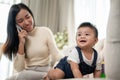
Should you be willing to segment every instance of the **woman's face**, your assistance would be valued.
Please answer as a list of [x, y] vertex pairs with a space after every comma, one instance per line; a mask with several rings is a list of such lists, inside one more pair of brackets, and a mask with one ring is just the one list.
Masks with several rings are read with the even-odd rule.
[[23, 9], [22, 8], [18, 14], [17, 13], [16, 20], [16, 24], [20, 26], [20, 27], [28, 32], [32, 31], [34, 27], [34, 21], [32, 16], [27, 10]]

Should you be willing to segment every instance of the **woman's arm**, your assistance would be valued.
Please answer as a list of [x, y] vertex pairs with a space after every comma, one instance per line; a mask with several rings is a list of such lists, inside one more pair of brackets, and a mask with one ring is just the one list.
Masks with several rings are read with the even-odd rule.
[[24, 68], [25, 70], [25, 55], [20, 55], [18, 52], [16, 56], [15, 56], [13, 64], [14, 66], [15, 71], [19, 72], [23, 70]]
[[47, 32], [48, 30], [48, 36], [47, 34], [48, 38], [47, 40], [49, 49], [51, 56], [51, 60], [52, 66], [63, 57], [62, 53], [60, 53], [58, 48], [57, 47], [54, 36], [52, 32], [49, 28], [46, 28]]
[[71, 67], [71, 69], [75, 78], [82, 78], [83, 77], [79, 69], [79, 65], [77, 63], [70, 61], [69, 62], [69, 63]]
[[17, 54], [14, 59], [14, 69], [19, 72], [20, 71], [24, 69], [25, 67], [25, 53], [24, 49], [25, 43], [25, 39], [27, 35], [27, 32], [24, 30], [20, 30], [22, 31], [18, 31], [19, 41], [18, 51]]

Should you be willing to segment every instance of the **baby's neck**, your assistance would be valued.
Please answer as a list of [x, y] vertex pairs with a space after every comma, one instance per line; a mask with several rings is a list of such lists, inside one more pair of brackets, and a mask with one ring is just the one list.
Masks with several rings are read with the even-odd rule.
[[81, 51], [85, 57], [89, 60], [93, 59], [92, 58], [93, 50], [92, 48], [90, 49], [85, 49], [81, 50]]
[[93, 53], [93, 48], [84, 48], [86, 49], [82, 49], [80, 50], [84, 53], [90, 53], [88, 54]]

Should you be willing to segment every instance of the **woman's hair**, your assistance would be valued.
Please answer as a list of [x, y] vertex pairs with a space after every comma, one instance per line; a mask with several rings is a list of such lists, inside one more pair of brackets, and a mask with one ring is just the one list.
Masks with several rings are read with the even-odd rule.
[[82, 27], [87, 27], [91, 28], [94, 32], [95, 33], [95, 37], [98, 38], [98, 31], [96, 27], [92, 24], [89, 22], [82, 22], [84, 23], [80, 24], [78, 28], [76, 29], [78, 29]]
[[[34, 21], [34, 17], [32, 12], [25, 4], [21, 3], [18, 4], [16, 4], [12, 5], [9, 11], [8, 17], [7, 28], [7, 39], [4, 45], [3, 46], [3, 53], [10, 59], [8, 60], [12, 60], [12, 56], [15, 56], [18, 50], [19, 41], [18, 34], [16, 26], [16, 17], [18, 13], [19, 13], [21, 9], [25, 9], [26, 10], [30, 13], [33, 18]], [[35, 21], [34, 24], [35, 26]]]

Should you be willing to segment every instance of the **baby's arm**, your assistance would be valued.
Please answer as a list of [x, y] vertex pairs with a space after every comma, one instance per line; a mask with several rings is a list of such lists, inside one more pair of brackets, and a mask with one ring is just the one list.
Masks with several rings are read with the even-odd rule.
[[69, 61], [69, 63], [71, 67], [71, 69], [75, 78], [82, 78], [83, 77], [79, 69], [79, 65], [76, 63], [72, 61]]
[[94, 74], [94, 78], [99, 78], [101, 74], [101, 70], [95, 70]]
[[99, 78], [101, 74], [101, 70], [95, 70], [94, 74], [94, 78]]
[[94, 76], [95, 78], [99, 78], [101, 75], [101, 71], [102, 67], [101, 63], [102, 59], [99, 53], [98, 56], [98, 60], [97, 58], [96, 68], [94, 72]]

